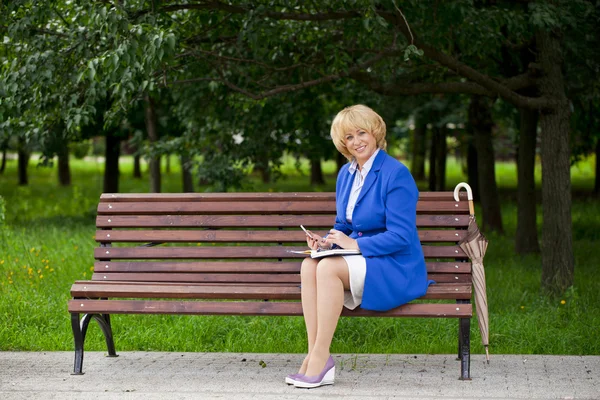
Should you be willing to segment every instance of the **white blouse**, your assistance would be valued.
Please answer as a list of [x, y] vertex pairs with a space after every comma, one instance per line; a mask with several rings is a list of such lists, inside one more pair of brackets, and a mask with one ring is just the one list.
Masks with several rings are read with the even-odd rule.
[[[366, 176], [367, 176], [380, 149], [378, 148], [369, 159], [363, 166], [355, 176], [350, 193], [349, 198], [348, 204], [346, 210], [346, 216], [347, 222], [352, 223], [352, 216], [356, 203], [365, 181]], [[348, 171], [351, 175], [355, 173], [358, 169], [358, 164], [355, 158], [349, 167]]]

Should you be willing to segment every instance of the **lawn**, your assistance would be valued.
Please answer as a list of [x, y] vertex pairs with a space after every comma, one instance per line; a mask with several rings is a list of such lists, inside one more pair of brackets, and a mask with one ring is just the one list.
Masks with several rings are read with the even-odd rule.
[[[65, 188], [57, 186], [56, 169], [37, 168], [32, 161], [29, 186], [16, 186], [16, 161], [12, 160], [0, 180], [0, 194], [4, 199], [4, 224], [0, 206], [0, 350], [73, 350], [69, 313], [65, 310], [73, 280], [90, 277], [93, 263], [95, 208], [102, 189], [102, 162], [94, 160], [72, 160], [73, 185]], [[600, 328], [600, 228], [600, 205], [581, 193], [589, 192], [593, 185], [593, 160], [586, 160], [572, 167], [574, 192], [573, 223], [576, 274], [574, 287], [562, 298], [551, 299], [540, 296], [540, 255], [518, 257], [513, 252], [517, 210], [515, 202], [516, 171], [513, 163], [497, 163], [497, 171], [506, 236], [489, 235], [490, 245], [485, 260], [488, 288], [492, 353], [547, 354], [600, 354], [600, 342], [596, 339]], [[305, 336], [302, 318], [294, 317], [117, 316], [113, 320], [117, 350], [273, 352], [304, 352]], [[456, 351], [457, 321], [440, 319], [389, 319], [343, 318], [340, 323], [332, 348], [335, 353], [452, 353]], [[244, 191], [333, 191], [335, 180], [334, 163], [324, 163], [327, 185], [312, 189], [308, 182], [306, 161], [296, 170], [292, 159], [286, 159], [283, 170], [285, 177], [275, 184], [262, 184], [254, 177], [249, 177]], [[122, 157], [121, 192], [147, 192], [149, 185], [146, 172], [143, 180], [132, 179], [132, 158]], [[174, 160], [171, 173], [163, 175], [163, 192], [178, 192], [181, 186], [178, 165]], [[85, 349], [105, 351], [101, 330], [92, 322]], [[453, 159], [448, 166], [448, 189], [464, 178], [461, 169]], [[472, 324], [472, 352], [483, 353], [475, 318]], [[425, 191], [426, 182], [418, 184]], [[538, 221], [542, 220], [539, 206]]]

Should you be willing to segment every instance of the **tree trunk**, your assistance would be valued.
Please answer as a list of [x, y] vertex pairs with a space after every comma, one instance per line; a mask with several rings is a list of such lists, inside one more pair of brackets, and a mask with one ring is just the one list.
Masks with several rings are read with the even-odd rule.
[[493, 122], [491, 116], [491, 105], [488, 100], [478, 96], [473, 96], [468, 110], [469, 116], [469, 123], [474, 134], [476, 152], [477, 150], [478, 180], [481, 200], [482, 214], [482, 230], [491, 231], [503, 232], [502, 218], [495, 175], [495, 160], [492, 139], [492, 134]]
[[415, 180], [425, 180], [426, 141], [427, 123], [420, 118], [415, 119], [415, 128], [413, 132], [412, 157], [411, 174]]
[[310, 161], [311, 171], [311, 175], [310, 182], [311, 186], [321, 185], [325, 185], [325, 180], [323, 174], [321, 162], [321, 158], [311, 158]]
[[600, 197], [600, 138], [597, 139], [597, 140], [595, 152], [596, 157], [595, 176], [594, 193], [596, 197]]
[[269, 159], [267, 155], [263, 154], [258, 154], [256, 157], [253, 170], [260, 175], [263, 184], [268, 184], [272, 181], [271, 171], [269, 167]]
[[2, 158], [0, 166], [0, 174], [3, 174], [5, 170], [6, 164], [7, 154], [7, 150], [5, 146], [2, 150]]
[[141, 179], [142, 177], [141, 164], [141, 159], [140, 155], [136, 153], [137, 154], [134, 154], [133, 176], [136, 179]]
[[30, 153], [26, 147], [25, 142], [22, 138], [19, 138], [18, 143], [18, 179], [19, 185], [28, 185], [28, 166], [30, 157]]
[[472, 189], [473, 199], [476, 202], [480, 202], [479, 177], [477, 165], [477, 152], [474, 143], [474, 138], [472, 132], [468, 136], [467, 153], [467, 175], [468, 183]]
[[437, 142], [436, 149], [437, 153], [435, 163], [436, 172], [436, 176], [435, 191], [444, 191], [446, 182], [446, 171], [447, 151], [447, 147], [446, 136], [447, 132], [445, 127], [440, 127], [438, 128], [434, 127], [433, 130]]
[[115, 135], [116, 131], [114, 129], [110, 129], [105, 132], [106, 145], [105, 146], [105, 165], [103, 191], [105, 193], [119, 193], [119, 160], [121, 143], [121, 139]]
[[431, 191], [435, 191], [437, 182], [437, 175], [436, 160], [438, 153], [437, 147], [438, 145], [435, 134], [433, 129], [430, 138], [429, 161], [429, 178], [428, 176], [429, 190]]
[[542, 292], [556, 295], [564, 293], [573, 284], [574, 272], [574, 261], [572, 237], [570, 164], [570, 146], [569, 133], [570, 105], [565, 93], [565, 84], [561, 68], [563, 61], [560, 44], [560, 39], [551, 33], [539, 31], [536, 35], [538, 47], [538, 60], [543, 72], [539, 84], [541, 95], [554, 100], [553, 110], [543, 110], [540, 116], [540, 123], [542, 130], [541, 150], [542, 166], [542, 199], [543, 217], [542, 258]]
[[58, 163], [58, 178], [60, 186], [71, 186], [71, 174], [69, 160], [69, 153], [68, 144], [65, 139], [60, 145], [57, 153]]
[[[146, 107], [145, 120], [148, 137], [151, 144], [158, 141], [158, 135], [157, 118], [153, 99], [146, 93]], [[161, 193], [161, 180], [160, 157], [151, 157], [149, 162], [150, 180], [150, 193]]]
[[520, 111], [520, 128], [518, 154], [517, 156], [518, 182], [517, 192], [518, 206], [517, 225], [515, 239], [515, 249], [517, 254], [539, 253], [540, 249], [538, 239], [536, 217], [536, 199], [534, 173], [538, 115], [538, 111], [521, 108]]
[[182, 181], [183, 185], [183, 193], [189, 193], [194, 192], [193, 181], [189, 159], [189, 158], [185, 156], [181, 156], [180, 160], [181, 160]]

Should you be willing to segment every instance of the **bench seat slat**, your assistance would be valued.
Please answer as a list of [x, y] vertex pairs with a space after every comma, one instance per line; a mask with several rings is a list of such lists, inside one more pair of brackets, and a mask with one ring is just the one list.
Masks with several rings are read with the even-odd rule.
[[[167, 314], [190, 315], [243, 315], [260, 316], [264, 315], [279, 316], [302, 316], [302, 305], [297, 302], [282, 303], [258, 301], [236, 302], [161, 301], [127, 300], [83, 300], [75, 299], [68, 302], [68, 312], [77, 313], [137, 314]], [[385, 312], [375, 312], [361, 309], [349, 310], [344, 308], [342, 315], [347, 316], [382, 317], [414, 317], [463, 318], [472, 316], [472, 304], [430, 304], [410, 303]]]
[[[89, 281], [87, 282], [77, 282], [72, 285], [71, 291], [72, 297], [89, 298], [113, 297], [122, 298], [178, 298], [201, 299], [261, 299], [300, 300], [300, 285], [293, 286], [279, 285], [248, 286], [222, 285], [164, 284], [156, 282], [147, 283], [121, 282], [116, 283], [108, 282]], [[469, 299], [471, 295], [471, 285], [461, 284], [436, 284], [430, 286], [423, 299]]]
[[[307, 247], [276, 246], [189, 246], [187, 247], [115, 247], [95, 248], [94, 253], [95, 259], [191, 259], [196, 258], [201, 259], [205, 258], [212, 259], [253, 259], [276, 258], [306, 258], [304, 254], [290, 253], [294, 250], [301, 251]], [[453, 257], [462, 258], [468, 257], [459, 246], [422, 246], [425, 258], [449, 258]]]
[[[138, 273], [151, 272], [156, 273], [160, 272], [177, 273], [262, 273], [266, 272], [275, 273], [300, 273], [300, 263], [296, 261], [292, 262], [266, 262], [246, 261], [242, 262], [234, 261], [207, 261], [185, 262], [125, 261], [121, 262], [109, 261], [102, 262], [98, 261], [94, 264], [94, 273], [117, 272], [127, 272]], [[447, 274], [460, 274], [471, 273], [471, 263], [467, 262], [427, 262], [426, 264], [428, 273]]]
[[[95, 236], [96, 241], [104, 243], [125, 242], [135, 243], [152, 242], [170, 242], [175, 243], [184, 242], [245, 243], [299, 242], [305, 243], [305, 234], [299, 229], [283, 231], [279, 230], [212, 230], [206, 229], [204, 230], [97, 230]], [[435, 242], [457, 242], [466, 236], [466, 230], [419, 230], [419, 237], [422, 243]], [[326, 234], [327, 230], [315, 230], [314, 232], [322, 236]]]
[[[333, 225], [334, 217], [329, 215], [184, 215], [158, 215], [154, 216], [146, 215], [129, 216], [125, 215], [118, 216], [114, 215], [98, 215], [96, 219], [96, 227], [101, 228], [170, 228], [185, 227], [223, 228], [242, 227], [249, 228], [282, 227], [296, 228], [301, 224], [308, 227], [329, 229]], [[455, 215], [417, 215], [416, 219], [417, 227], [433, 227], [464, 228], [468, 227], [469, 215]]]

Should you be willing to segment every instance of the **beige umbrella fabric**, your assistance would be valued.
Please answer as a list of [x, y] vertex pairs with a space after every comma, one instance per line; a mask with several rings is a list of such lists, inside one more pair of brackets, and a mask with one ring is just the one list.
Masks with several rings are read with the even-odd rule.
[[473, 204], [473, 198], [471, 189], [469, 185], [463, 182], [458, 184], [454, 191], [454, 197], [457, 202], [460, 200], [458, 194], [461, 188], [467, 189], [467, 196], [469, 203], [470, 217], [467, 234], [464, 238], [459, 241], [459, 245], [471, 259], [472, 265], [473, 283], [475, 290], [475, 298], [477, 309], [477, 315], [482, 341], [485, 348], [487, 362], [489, 363], [489, 322], [487, 298], [486, 287], [485, 272], [483, 264], [483, 259], [488, 245], [488, 241], [480, 231], [475, 220]]

